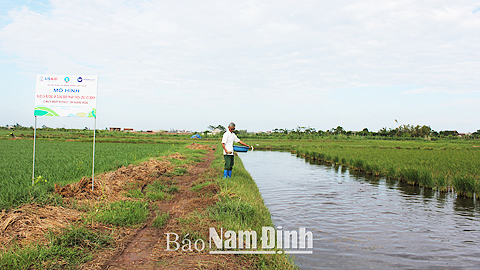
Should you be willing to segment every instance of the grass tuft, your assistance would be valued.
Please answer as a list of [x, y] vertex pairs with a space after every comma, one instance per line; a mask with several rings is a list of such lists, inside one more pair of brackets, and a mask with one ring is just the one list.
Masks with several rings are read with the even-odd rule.
[[148, 203], [140, 201], [117, 201], [109, 204], [109, 206], [105, 209], [96, 214], [95, 219], [100, 222], [113, 225], [120, 226], [133, 226], [144, 223], [147, 219], [149, 214], [148, 208], [147, 210]]
[[77, 269], [79, 265], [91, 259], [93, 255], [92, 252], [101, 248], [109, 246], [114, 242], [110, 235], [92, 231], [82, 226], [71, 226], [62, 230], [60, 234], [56, 235], [50, 232], [50, 243], [47, 245], [33, 245], [22, 248], [18, 247], [12, 247], [5, 252], [0, 257], [0, 269]]
[[157, 216], [156, 217], [153, 221], [152, 226], [158, 228], [162, 228], [167, 222], [169, 218], [169, 214], [168, 213], [160, 214], [160, 212], [157, 212]]

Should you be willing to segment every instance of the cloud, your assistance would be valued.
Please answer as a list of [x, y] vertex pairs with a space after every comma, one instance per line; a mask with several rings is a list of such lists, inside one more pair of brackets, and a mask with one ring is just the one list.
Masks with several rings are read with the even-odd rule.
[[432, 94], [443, 93], [447, 93], [449, 92], [448, 89], [447, 89], [443, 87], [419, 87], [421, 88], [417, 88], [410, 90], [402, 92], [402, 94], [422, 94], [427, 93]]
[[480, 67], [479, 37], [480, 18], [476, 1], [446, 1], [422, 2], [410, 0], [404, 1], [283, 1], [131, 1], [111, 0], [107, 1], [81, 0], [68, 1], [52, 0], [48, 9], [38, 11], [27, 6], [8, 12], [9, 24], [0, 29], [0, 49], [3, 54], [9, 55], [32, 73], [91, 74], [100, 76], [100, 93], [105, 98], [117, 98], [137, 104], [158, 103], [174, 106], [193, 104], [200, 100], [220, 104], [226, 96], [236, 96], [244, 100], [250, 97], [282, 106], [305, 103], [314, 104], [327, 101], [327, 94], [337, 89], [405, 85], [420, 85], [424, 88], [408, 91], [404, 93], [469, 93], [478, 91]]
[[480, 99], [457, 99], [459, 100], [454, 100], [447, 103], [445, 104], [448, 106], [457, 106], [465, 108], [470, 108], [474, 107], [476, 108], [480, 107]]

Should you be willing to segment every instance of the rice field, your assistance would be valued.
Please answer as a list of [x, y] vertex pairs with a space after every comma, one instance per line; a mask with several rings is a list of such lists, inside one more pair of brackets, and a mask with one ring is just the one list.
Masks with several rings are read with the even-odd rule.
[[[55, 184], [65, 184], [77, 181], [83, 177], [91, 177], [92, 171], [92, 142], [75, 142], [43, 140], [37, 140], [35, 172], [36, 182], [32, 188], [33, 140], [0, 140], [0, 209], [9, 208], [34, 201], [39, 202], [56, 200], [52, 193]], [[140, 162], [152, 157], [162, 156], [175, 148], [175, 144], [169, 143], [140, 144], [120, 143], [97, 143], [95, 157], [95, 174], [117, 169], [122, 166], [126, 166]]]
[[[244, 138], [245, 142], [255, 145], [255, 149], [264, 149], [293, 151], [310, 158], [348, 166], [353, 170], [361, 171], [369, 174], [394, 178], [414, 184], [433, 188], [442, 191], [453, 189], [462, 196], [472, 197], [480, 195], [480, 142], [476, 140], [443, 140], [433, 141], [411, 140], [406, 141], [353, 139], [303, 140]], [[19, 140], [0, 140], [0, 209], [5, 209], [34, 201], [52, 203], [57, 199], [53, 193], [55, 183], [62, 185], [80, 180], [83, 176], [90, 177], [92, 168], [92, 142], [86, 133], [84, 138], [72, 137], [70, 133], [64, 132], [56, 134], [44, 133], [37, 142], [35, 175], [37, 183], [32, 188], [32, 166], [33, 140], [24, 138]], [[96, 174], [143, 161], [151, 157], [158, 157], [192, 142], [189, 138], [171, 137], [163, 138], [154, 135], [130, 134], [121, 136], [117, 134], [109, 139], [110, 133], [102, 132], [97, 141], [96, 147], [95, 168]]]
[[294, 149], [298, 154], [312, 159], [320, 160], [330, 163], [346, 165], [351, 169], [374, 175], [397, 179], [416, 185], [424, 186], [443, 191], [452, 189], [462, 196], [471, 197], [480, 195], [480, 148], [474, 145], [454, 144], [440, 146], [438, 145], [418, 142], [414, 144], [398, 144], [392, 145], [384, 144], [368, 145], [339, 143], [335, 144], [330, 143], [324, 144], [320, 143], [307, 146], [301, 144]]

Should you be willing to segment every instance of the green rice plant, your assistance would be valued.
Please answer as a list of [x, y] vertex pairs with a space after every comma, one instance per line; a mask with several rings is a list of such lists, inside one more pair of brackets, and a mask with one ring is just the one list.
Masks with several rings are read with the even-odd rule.
[[[286, 148], [297, 149], [299, 153], [310, 151], [314, 152], [317, 159], [336, 161], [334, 156], [338, 156], [344, 165], [343, 159], [348, 162], [352, 170], [363, 170], [363, 163], [368, 163], [372, 174], [395, 178], [405, 182], [408, 177], [410, 183], [438, 189], [444, 191], [455, 187], [452, 176], [457, 174], [470, 175], [474, 178], [480, 177], [480, 143], [476, 140], [439, 140], [435, 141], [415, 140], [406, 140], [401, 138], [397, 140], [386, 140], [358, 138], [351, 137], [347, 139], [339, 139], [335, 141], [327, 138], [315, 140], [297, 140], [293, 141], [283, 140], [266, 140], [263, 144], [270, 145], [270, 149], [282, 149]], [[358, 161], [355, 167], [355, 160], [362, 160], [362, 165]], [[411, 177], [420, 177], [415, 180]], [[329, 160], [329, 156], [334, 158]], [[426, 174], [422, 171], [429, 172]]]
[[363, 170], [368, 174], [372, 174], [372, 165], [369, 163], [365, 162], [363, 165]]
[[408, 183], [412, 185], [416, 185], [420, 183], [419, 182], [420, 174], [418, 170], [413, 168], [404, 168], [399, 172], [401, 179], [405, 180]]
[[[92, 142], [77, 142], [53, 141], [37, 139], [36, 151], [35, 178], [48, 179], [48, 182], [37, 182], [32, 189], [32, 164], [33, 140], [0, 140], [0, 197], [0, 209], [6, 209], [26, 203], [45, 201], [54, 190], [54, 184], [64, 185], [77, 181], [83, 177], [89, 177], [92, 173]], [[144, 161], [151, 157], [158, 157], [174, 148], [171, 144], [139, 144], [117, 143], [97, 143], [96, 147], [95, 160], [95, 174], [117, 169], [122, 166], [126, 166]]]
[[474, 179], [474, 190], [475, 196], [477, 199], [480, 198], [480, 177], [476, 176], [478, 177], [473, 177]]
[[140, 201], [117, 201], [109, 204], [107, 208], [100, 211], [94, 216], [95, 220], [103, 223], [110, 224], [118, 226], [133, 226], [138, 225], [144, 223], [147, 219], [149, 214], [148, 207], [148, 203]]
[[472, 197], [475, 190], [476, 185], [475, 180], [474, 178], [468, 175], [454, 175], [452, 181], [455, 187], [455, 189], [459, 195], [471, 198]]
[[395, 167], [392, 165], [388, 165], [385, 171], [385, 176], [389, 179], [395, 178], [397, 177], [397, 173]]
[[353, 162], [353, 169], [356, 170], [363, 170], [364, 168], [364, 164], [363, 160], [357, 159]]
[[432, 177], [436, 187], [437, 187], [438, 190], [442, 191], [446, 191], [448, 186], [447, 185], [447, 180], [445, 176], [441, 175], [433, 175]]
[[419, 177], [418, 181], [421, 186], [431, 187], [435, 187], [436, 185], [431, 173], [428, 171], [423, 169], [419, 171], [419, 173], [418, 177]]
[[369, 163], [365, 163], [363, 166], [364, 169], [367, 174], [376, 175], [374, 176], [379, 176], [381, 173], [381, 171], [378, 165], [377, 164]]

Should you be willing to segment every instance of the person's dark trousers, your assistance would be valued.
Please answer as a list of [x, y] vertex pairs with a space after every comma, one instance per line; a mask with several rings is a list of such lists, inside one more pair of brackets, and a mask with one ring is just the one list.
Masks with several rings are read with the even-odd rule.
[[234, 165], [234, 155], [224, 155], [225, 164], [224, 169], [224, 178], [229, 177], [231, 177], [231, 173]]

